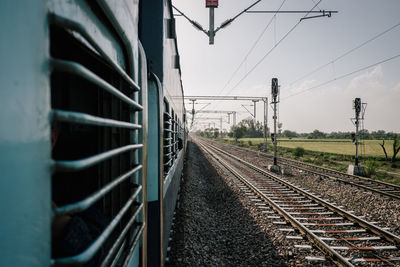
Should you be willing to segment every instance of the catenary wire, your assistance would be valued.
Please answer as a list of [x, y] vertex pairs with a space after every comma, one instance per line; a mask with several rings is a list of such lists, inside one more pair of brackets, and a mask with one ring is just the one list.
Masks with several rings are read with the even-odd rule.
[[[273, 21], [277, 14], [278, 13], [275, 13], [261, 33], [251, 47], [244, 58], [238, 66], [230, 77], [229, 79], [222, 89], [221, 91], [220, 89], [219, 95], [221, 94], [230, 83], [237, 73], [244, 63], [248, 58], [251, 53], [252, 53], [256, 46], [259, 42]], [[279, 11], [287, 0], [284, 0], [281, 4], [277, 11]]]
[[318, 67], [312, 71], [308, 73], [297, 79], [289, 84], [289, 87], [301, 80], [307, 77], [332, 64], [348, 55], [364, 46], [369, 43], [375, 40], [399, 26], [400, 26], [400, 22], [398, 22], [398, 23], [381, 32], [373, 37], [356, 46], [337, 57], [329, 62]]
[[[301, 19], [281, 38], [259, 61], [258, 61], [234, 86], [229, 90], [228, 95], [242, 83], [258, 66], [266, 59], [268, 55], [272, 53], [275, 48], [284, 40], [288, 37], [293, 30], [301, 23], [302, 19]], [[319, 0], [313, 7], [303, 18], [308, 16], [308, 15], [316, 6], [322, 2], [322, 0]]]
[[396, 55], [391, 57], [369, 65], [358, 69], [354, 71], [348, 73], [334, 78], [330, 80], [324, 82], [315, 86], [313, 86], [298, 92], [285, 97], [281, 98], [281, 100], [284, 100], [289, 98], [306, 92], [323, 86], [330, 83], [347, 77], [367, 69], [371, 68], [380, 64], [382, 64], [400, 57], [400, 53]]

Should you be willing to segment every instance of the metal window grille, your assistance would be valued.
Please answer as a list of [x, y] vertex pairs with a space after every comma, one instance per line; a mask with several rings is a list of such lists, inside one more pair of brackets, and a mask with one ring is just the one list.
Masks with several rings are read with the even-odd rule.
[[[101, 49], [84, 26], [52, 14], [50, 26], [51, 78], [52, 106], [51, 118], [53, 131], [59, 136], [53, 149], [54, 171], [52, 179], [53, 195], [53, 220], [65, 216], [80, 218], [89, 230], [91, 237], [89, 244], [81, 251], [72, 255], [58, 257], [53, 255], [52, 264], [73, 265], [96, 261], [96, 265], [107, 266], [114, 264], [126, 265], [139, 241], [145, 226], [140, 217], [144, 207], [141, 199], [142, 189], [139, 173], [143, 167], [137, 153], [143, 146], [138, 140], [137, 136], [142, 127], [137, 119], [143, 108], [139, 103], [138, 95], [139, 87], [122, 68]], [[98, 214], [96, 224], [104, 220], [104, 225], [96, 225], [96, 235], [90, 223], [90, 212]], [[74, 37], [77, 32], [92, 48]], [[67, 197], [63, 199], [63, 191]]]
[[169, 105], [166, 99], [164, 101], [164, 128], [163, 139], [164, 145], [163, 143], [164, 151], [164, 176], [165, 178], [168, 174], [173, 164], [174, 160], [173, 153], [174, 153], [173, 132], [173, 122], [172, 117], [169, 112]]

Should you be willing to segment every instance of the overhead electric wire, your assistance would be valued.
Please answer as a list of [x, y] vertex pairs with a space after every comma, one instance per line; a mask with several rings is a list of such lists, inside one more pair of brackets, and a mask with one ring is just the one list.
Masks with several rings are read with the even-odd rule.
[[362, 43], [347, 51], [341, 55], [330, 61], [329, 62], [318, 67], [312, 71], [308, 73], [297, 79], [289, 84], [289, 87], [301, 80], [307, 77], [332, 64], [346, 56], [359, 49], [369, 43], [375, 40], [399, 26], [400, 26], [400, 22], [398, 22], [398, 23], [392, 26], [380, 33]]
[[[242, 82], [245, 79], [262, 63], [265, 59], [282, 41], [286, 39], [289, 34], [302, 22], [302, 18], [280, 39], [260, 60], [242, 77], [242, 78], [239, 82], [235, 84], [235, 86], [231, 88], [229, 92], [226, 94], [228, 94], [238, 87]], [[303, 18], [307, 17], [310, 12], [323, 0], [319, 0], [313, 7]]]
[[214, 32], [216, 33], [218, 31], [231, 23], [237, 18], [243, 14], [248, 10], [263, 0], [258, 0], [256, 1], [248, 7], [233, 17], [234, 18], [229, 19], [222, 23], [221, 24], [220, 26], [216, 28]]
[[187, 16], [181, 11], [173, 5], [171, 6], [182, 16], [190, 22], [194, 27], [203, 32], [207, 35], [208, 35], [208, 32], [197, 22], [191, 19]]
[[310, 0], [315, 4], [317, 5], [316, 6], [318, 7], [319, 11], [322, 11], [320, 7], [319, 8], [318, 3], [316, 4], [315, 1], [314, 0]]
[[400, 53], [396, 55], [391, 57], [361, 68], [343, 75], [339, 76], [327, 81], [317, 85], [308, 88], [293, 94], [286, 97], [281, 98], [281, 100], [284, 100], [289, 98], [306, 92], [320, 87], [330, 83], [347, 77], [362, 71], [378, 65], [381, 64], [382, 64], [400, 57]]
[[[244, 58], [236, 69], [231, 76], [228, 81], [222, 89], [218, 94], [221, 94], [222, 92], [230, 83], [249, 56], [255, 48], [273, 21], [276, 16], [276, 12], [275, 14], [270, 20], [266, 26], [256, 40]], [[277, 11], [279, 11], [287, 0], [283, 0], [283, 1]]]

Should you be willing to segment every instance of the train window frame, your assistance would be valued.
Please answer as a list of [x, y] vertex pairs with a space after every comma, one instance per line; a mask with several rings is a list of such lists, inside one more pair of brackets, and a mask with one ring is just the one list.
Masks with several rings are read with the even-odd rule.
[[[137, 92], [141, 89], [117, 63], [110, 60], [90, 36], [73, 22], [58, 18], [53, 14], [50, 25], [50, 52], [52, 71], [50, 75], [51, 83], [51, 119], [53, 131], [59, 132], [60, 136], [55, 146], [60, 151], [59, 156], [54, 150], [52, 155], [55, 165], [52, 179], [53, 199], [61, 196], [55, 188], [60, 182], [58, 178], [65, 173], [65, 177], [72, 180], [82, 171], [90, 170], [90, 192], [84, 192], [77, 199], [53, 202], [53, 220], [62, 216], [73, 216], [80, 217], [84, 224], [88, 224], [88, 214], [82, 214], [100, 205], [95, 213], [105, 212], [104, 216], [96, 215], [96, 223], [100, 218], [106, 221], [97, 231], [97, 236], [81, 251], [71, 254], [52, 257], [52, 264], [70, 264], [92, 262], [103, 249], [107, 250], [105, 255], [98, 260], [107, 265], [112, 262], [130, 260], [131, 250], [135, 248], [144, 230], [145, 225], [140, 215], [145, 208], [141, 194], [142, 187], [136, 174], [144, 167], [136, 152], [144, 147], [135, 136], [143, 128], [138, 119], [138, 114], [144, 111], [139, 101], [139, 96]], [[69, 146], [86, 135], [80, 145], [76, 145], [71, 155], [66, 157]], [[74, 180], [71, 184], [72, 188], [76, 183], [78, 191], [83, 182]], [[85, 42], [73, 35], [76, 30], [87, 41]], [[75, 98], [71, 94], [76, 87], [81, 90]], [[70, 133], [77, 136], [68, 142]], [[90, 144], [92, 148], [88, 151], [84, 145]], [[92, 90], [96, 90], [95, 94], [83, 90]], [[67, 37], [67, 41], [59, 36]], [[53, 240], [52, 246], [56, 245]]]

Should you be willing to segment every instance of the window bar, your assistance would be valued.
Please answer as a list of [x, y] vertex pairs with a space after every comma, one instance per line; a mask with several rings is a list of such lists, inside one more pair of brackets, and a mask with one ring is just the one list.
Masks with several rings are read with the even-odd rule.
[[74, 256], [62, 258], [52, 259], [51, 263], [54, 267], [55, 264], [79, 264], [88, 262], [97, 252], [111, 234], [115, 228], [121, 220], [124, 214], [128, 211], [130, 206], [132, 205], [142, 189], [142, 186], [139, 186], [134, 193], [129, 199], [124, 206], [100, 235], [86, 250], [79, 254]]
[[[102, 266], [109, 266], [112, 256], [118, 249], [121, 245], [122, 241], [124, 241], [124, 238], [128, 232], [129, 232], [130, 228], [135, 221], [140, 211], [142, 211], [143, 207], [143, 203], [141, 203], [135, 211], [134, 213], [124, 228], [115, 242], [105, 257], [101, 265]], [[141, 235], [140, 230], [137, 234], [137, 235]], [[135, 244], [132, 246], [134, 247], [137, 245]]]
[[142, 235], [145, 225], [143, 224], [141, 224], [141, 226], [135, 238], [128, 254], [126, 257], [124, 264], [121, 266], [128, 266], [128, 264], [131, 258], [137, 244], [141, 235]]
[[67, 72], [81, 77], [93, 83], [102, 88], [106, 91], [138, 110], [142, 111], [143, 107], [124, 94], [98, 76], [82, 65], [78, 63], [72, 61], [57, 59], [52, 58], [50, 62], [55, 71], [63, 72]]
[[135, 150], [143, 147], [143, 144], [134, 144], [132, 145], [128, 145], [111, 150], [98, 154], [93, 156], [78, 160], [63, 160], [55, 161], [55, 167], [56, 171], [63, 172], [78, 171], [92, 166], [100, 162], [119, 154], [129, 151]]
[[95, 49], [99, 53], [124, 79], [134, 91], [140, 91], [140, 88], [137, 83], [134, 82], [118, 64], [107, 55], [104, 51], [96, 42], [88, 32], [85, 27], [81, 24], [63, 17], [59, 16], [55, 14], [50, 14], [50, 23], [62, 27], [75, 31], [82, 35]]
[[142, 169], [142, 165], [140, 165], [122, 175], [118, 177], [108, 184], [104, 186], [98, 191], [94, 193], [88, 197], [78, 202], [73, 203], [62, 206], [54, 209], [53, 212], [53, 217], [67, 214], [76, 213], [86, 210], [88, 208], [105, 195], [117, 186], [123, 182], [133, 174]]
[[53, 109], [51, 112], [51, 117], [53, 121], [59, 121], [72, 123], [76, 123], [90, 125], [110, 127], [115, 127], [132, 129], [133, 130], [140, 129], [143, 127], [139, 124], [135, 124], [111, 119], [108, 119], [91, 115], [85, 113]]

